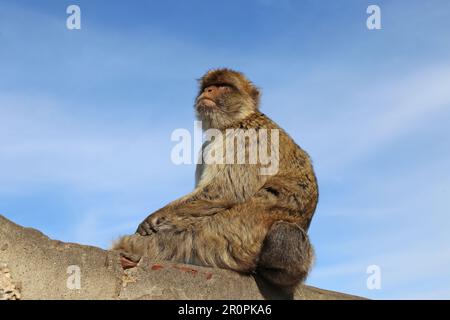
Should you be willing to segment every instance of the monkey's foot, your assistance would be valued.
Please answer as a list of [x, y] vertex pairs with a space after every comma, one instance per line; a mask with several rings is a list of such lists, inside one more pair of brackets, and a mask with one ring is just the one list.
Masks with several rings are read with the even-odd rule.
[[120, 259], [120, 263], [121, 263], [123, 269], [128, 269], [136, 267], [139, 262], [141, 258], [140, 256], [126, 253], [121, 253]]
[[176, 228], [172, 220], [174, 218], [173, 216], [171, 220], [168, 215], [163, 215], [158, 212], [154, 213], [145, 219], [138, 227], [136, 232], [142, 236], [147, 236], [155, 233], [161, 230], [172, 230]]

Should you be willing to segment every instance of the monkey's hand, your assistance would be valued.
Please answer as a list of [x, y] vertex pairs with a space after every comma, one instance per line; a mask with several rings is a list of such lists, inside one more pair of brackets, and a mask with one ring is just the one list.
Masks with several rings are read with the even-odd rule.
[[146, 218], [139, 226], [136, 232], [141, 235], [145, 236], [159, 231], [160, 230], [184, 230], [203, 217], [207, 217], [229, 208], [234, 204], [229, 201], [221, 201], [201, 200], [197, 200], [188, 202], [187, 199], [175, 204], [173, 203], [155, 212]]
[[171, 230], [176, 229], [176, 217], [165, 212], [155, 212], [147, 217], [139, 226], [136, 232], [142, 236], [146, 236], [157, 232], [161, 230]]

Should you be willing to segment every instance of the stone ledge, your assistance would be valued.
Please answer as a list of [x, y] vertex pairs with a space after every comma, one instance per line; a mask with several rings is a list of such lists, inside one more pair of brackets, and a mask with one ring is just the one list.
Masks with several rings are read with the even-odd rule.
[[[146, 299], [254, 299], [277, 298], [277, 294], [258, 283], [251, 277], [226, 270], [179, 264], [165, 261], [157, 262], [143, 258], [135, 268], [123, 270], [120, 264], [120, 256], [118, 252], [108, 251], [95, 247], [63, 242], [50, 239], [42, 233], [34, 229], [19, 226], [0, 215], [0, 299]], [[355, 296], [320, 289], [305, 285], [301, 285], [295, 290], [294, 299], [322, 300], [339, 299], [362, 299]], [[76, 289], [76, 282], [72, 282], [74, 269], [80, 271], [80, 289]]]

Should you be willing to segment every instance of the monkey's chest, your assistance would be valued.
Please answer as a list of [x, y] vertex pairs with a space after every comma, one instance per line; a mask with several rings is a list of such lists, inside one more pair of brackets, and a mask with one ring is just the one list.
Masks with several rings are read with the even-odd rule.
[[223, 165], [213, 164], [199, 164], [198, 166], [197, 164], [196, 181], [196, 185], [197, 187], [201, 187], [209, 184], [215, 179], [220, 178], [218, 177], [220, 174], [222, 170], [223, 172], [224, 167]]

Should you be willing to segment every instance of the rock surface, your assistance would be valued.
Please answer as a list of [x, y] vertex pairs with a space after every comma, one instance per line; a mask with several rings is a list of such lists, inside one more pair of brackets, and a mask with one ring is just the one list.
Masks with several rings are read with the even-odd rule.
[[[279, 298], [277, 293], [254, 280], [253, 277], [242, 275], [226, 270], [173, 263], [165, 261], [161, 262], [149, 261], [145, 258], [141, 259], [137, 267], [125, 270], [121, 266], [119, 253], [88, 246], [52, 240], [37, 230], [19, 226], [0, 215], [0, 299], [202, 299], [252, 299]], [[360, 299], [358, 297], [301, 285], [295, 292], [294, 299]]]

